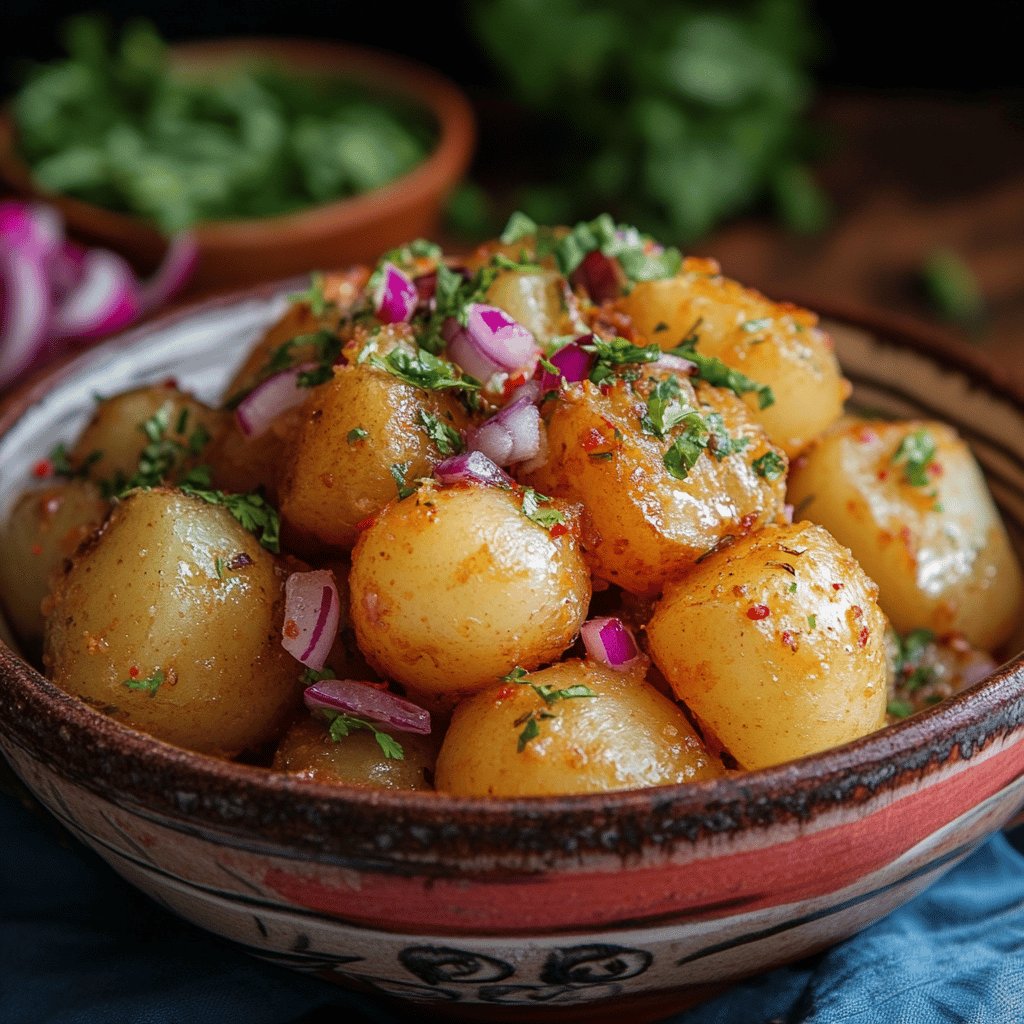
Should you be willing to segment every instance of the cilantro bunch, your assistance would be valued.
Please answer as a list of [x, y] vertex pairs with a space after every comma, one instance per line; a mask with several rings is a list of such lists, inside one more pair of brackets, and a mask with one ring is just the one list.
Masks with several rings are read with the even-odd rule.
[[516, 202], [539, 221], [569, 223], [604, 208], [650, 232], [684, 242], [700, 237], [719, 222], [768, 197], [786, 224], [805, 231], [822, 227], [827, 205], [804, 164], [813, 146], [803, 116], [813, 89], [808, 69], [818, 45], [805, 0], [740, 0], [736, 3], [644, 0], [606, 0], [598, 5], [575, 0], [471, 0], [470, 24], [516, 100], [545, 122], [545, 159], [528, 165], [543, 170]]

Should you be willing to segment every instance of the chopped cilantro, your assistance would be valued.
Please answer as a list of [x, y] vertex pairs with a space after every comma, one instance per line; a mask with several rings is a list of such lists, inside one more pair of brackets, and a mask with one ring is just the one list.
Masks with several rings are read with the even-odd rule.
[[536, 738], [539, 734], [539, 719], [554, 717], [550, 713], [533, 711], [517, 719], [513, 724], [517, 727], [523, 725], [522, 730], [519, 734], [517, 742], [517, 752], [522, 753], [529, 742]]
[[807, 621], [809, 629], [814, 630], [816, 627], [816, 615], [812, 614], [807, 616]]
[[370, 364], [395, 376], [406, 383], [423, 390], [441, 390], [449, 388], [477, 391], [481, 384], [470, 376], [456, 376], [456, 369], [453, 364], [423, 349], [419, 349], [414, 353], [402, 348], [395, 348], [384, 357], [370, 356]]
[[406, 244], [387, 251], [378, 259], [376, 266], [367, 283], [365, 291], [370, 295], [374, 295], [382, 284], [385, 264], [390, 263], [403, 271], [415, 268], [416, 261], [420, 259], [440, 260], [442, 256], [441, 246], [422, 238], [418, 238]]
[[760, 384], [743, 373], [728, 366], [721, 360], [716, 357], [704, 355], [697, 350], [695, 337], [691, 336], [682, 344], [671, 350], [671, 354], [690, 360], [697, 366], [697, 376], [709, 384], [730, 390], [739, 396], [752, 392], [757, 395], [759, 409], [766, 409], [775, 403], [775, 397], [770, 386]]
[[242, 527], [255, 535], [263, 547], [276, 554], [280, 549], [280, 523], [278, 513], [262, 496], [254, 493], [226, 493], [222, 491], [199, 488], [183, 483], [180, 489], [185, 493], [198, 498], [210, 504], [224, 507], [239, 522]]
[[69, 458], [66, 446], [62, 442], [53, 447], [49, 453], [48, 458], [53, 474], [58, 477], [70, 479], [87, 477], [90, 467], [103, 458], [103, 452], [99, 450], [94, 450], [82, 460], [77, 468], [73, 467]]
[[396, 484], [399, 500], [403, 500], [415, 493], [416, 488], [407, 484], [406, 479], [411, 463], [407, 461], [402, 463], [390, 464], [389, 470]]
[[556, 508], [541, 508], [540, 505], [552, 502], [551, 498], [538, 493], [533, 488], [525, 487], [522, 493], [522, 510], [524, 515], [533, 522], [545, 529], [550, 530], [556, 525], [565, 523], [564, 515]]
[[215, 560], [215, 571], [218, 579], [223, 579], [225, 563], [222, 557], [218, 556]]
[[391, 735], [381, 730], [372, 722], [362, 718], [346, 714], [336, 714], [330, 722], [329, 733], [332, 740], [336, 743], [356, 730], [366, 730], [371, 732], [385, 757], [394, 760], [404, 760], [404, 749]]
[[507, 675], [500, 677], [500, 681], [514, 683], [521, 683], [529, 674], [528, 670], [516, 665]]
[[155, 696], [160, 687], [165, 682], [165, 675], [162, 670], [158, 670], [150, 676], [142, 678], [130, 678], [122, 681], [122, 685], [131, 690], [145, 692], [151, 697]]
[[331, 304], [327, 300], [324, 290], [324, 278], [322, 273], [314, 272], [311, 276], [310, 283], [307, 289], [288, 295], [289, 300], [294, 303], [303, 302], [307, 304], [314, 316], [319, 317], [323, 316]]
[[694, 410], [683, 402], [681, 389], [678, 379], [673, 376], [656, 382], [647, 400], [647, 410], [641, 418], [641, 426], [644, 431], [660, 439], [664, 438], [672, 427], [676, 425]]
[[500, 240], [503, 244], [510, 245], [529, 237], [537, 234], [538, 226], [534, 220], [524, 213], [517, 210], [510, 217], [500, 236]]
[[336, 671], [331, 666], [327, 665], [321, 670], [316, 670], [307, 666], [301, 674], [300, 681], [303, 686], [308, 686], [323, 680], [332, 680], [338, 678]]
[[363, 440], [369, 436], [368, 431], [361, 427], [354, 427], [348, 432], [346, 437], [348, 444], [351, 445]]
[[464, 447], [463, 439], [457, 430], [448, 424], [444, 423], [435, 415], [425, 410], [421, 409], [419, 413], [420, 422], [428, 437], [433, 441], [441, 455], [446, 457], [460, 453]]
[[887, 708], [887, 712], [890, 716], [898, 718], [905, 718], [913, 714], [914, 710], [913, 705], [906, 701], [898, 699], [888, 701]]
[[708, 449], [719, 461], [746, 448], [750, 444], [750, 439], [746, 437], [733, 437], [729, 435], [725, 427], [723, 418], [719, 413], [711, 412], [706, 415], [705, 420], [709, 430]]
[[905, 435], [891, 458], [893, 464], [902, 465], [904, 480], [912, 486], [919, 487], [927, 486], [930, 482], [928, 468], [933, 462], [936, 452], [936, 444], [930, 433], [922, 428]]
[[743, 331], [747, 333], [757, 333], [770, 327], [773, 320], [769, 317], [762, 317], [745, 321], [741, 326]]
[[697, 410], [687, 409], [674, 425], [683, 424], [684, 430], [673, 442], [663, 457], [664, 466], [675, 479], [685, 480], [703, 451], [708, 450], [719, 460], [743, 450], [750, 442], [746, 437], [732, 438], [726, 430], [721, 416], [717, 413], [710, 413], [703, 417]]
[[553, 250], [558, 269], [565, 276], [571, 275], [591, 252], [598, 251], [617, 260], [630, 283], [672, 277], [681, 268], [682, 256], [678, 249], [654, 246], [650, 238], [639, 233], [635, 228], [616, 224], [610, 215], [603, 214], [588, 222], [579, 222], [566, 234], [555, 242]]
[[757, 475], [772, 482], [782, 476], [785, 470], [785, 461], [775, 450], [770, 450], [763, 455], [753, 460], [752, 467]]
[[598, 384], [610, 377], [615, 375], [617, 368], [624, 365], [650, 363], [656, 361], [661, 355], [661, 351], [656, 344], [639, 347], [620, 337], [609, 340], [594, 335], [588, 343], [581, 346], [586, 351], [597, 355], [588, 377], [592, 383]]

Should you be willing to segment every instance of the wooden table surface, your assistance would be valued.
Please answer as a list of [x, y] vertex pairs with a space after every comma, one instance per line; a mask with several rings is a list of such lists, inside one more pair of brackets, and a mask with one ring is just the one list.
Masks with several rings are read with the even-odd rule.
[[[847, 95], [825, 97], [814, 114], [834, 139], [832, 151], [819, 170], [836, 209], [832, 226], [820, 236], [800, 238], [767, 221], [746, 220], [721, 230], [692, 251], [714, 255], [729, 274], [776, 297], [831, 301], [901, 314], [925, 321], [996, 360], [1007, 374], [1024, 386], [1024, 99], [1008, 97], [962, 100], [935, 96]], [[985, 301], [987, 315], [975, 331], [944, 323], [927, 301], [919, 284], [920, 270], [930, 254], [941, 248], [955, 252], [973, 272]]]

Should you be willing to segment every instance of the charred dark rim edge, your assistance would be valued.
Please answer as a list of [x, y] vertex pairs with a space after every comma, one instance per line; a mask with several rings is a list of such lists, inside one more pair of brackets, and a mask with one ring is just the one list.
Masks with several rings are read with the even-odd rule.
[[[186, 751], [121, 725], [62, 692], [0, 643], [0, 726], [12, 744], [96, 795], [155, 820], [243, 848], [411, 874], [432, 868], [439, 874], [458, 875], [460, 859], [485, 859], [498, 871], [609, 857], [630, 858], [704, 837], [809, 820], [834, 808], [862, 804], [881, 791], [911, 787], [950, 762], [968, 760], [1002, 738], [1015, 745], [1024, 740], [1024, 652], [1018, 655], [970, 691], [902, 723], [842, 747], [735, 778], [647, 790], [566, 797], [490, 800], [330, 787]], [[819, 312], [906, 346], [963, 373], [989, 391], [1017, 405], [1024, 405], [1024, 391], [979, 355], [920, 325], [889, 321], [876, 313], [818, 302]], [[270, 298], [295, 284], [291, 280], [236, 292], [173, 311], [105, 344], [118, 350], [190, 317], [247, 299]], [[0, 404], [0, 433], [96, 353], [94, 349], [35, 376]]]

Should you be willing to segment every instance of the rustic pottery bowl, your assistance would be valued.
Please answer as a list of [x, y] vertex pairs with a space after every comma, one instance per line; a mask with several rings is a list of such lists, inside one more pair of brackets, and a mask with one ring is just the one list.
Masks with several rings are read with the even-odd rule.
[[[1024, 801], [1024, 655], [1019, 653], [968, 693], [853, 744], [774, 768], [720, 781], [604, 795], [496, 801], [330, 787], [185, 751], [124, 727], [63, 693], [0, 643], [0, 746], [21, 778], [58, 819], [124, 876], [171, 910], [267, 959], [353, 987], [423, 1004], [446, 1016], [503, 1019], [656, 1017], [699, 999], [736, 979], [805, 956], [856, 932], [921, 891], [1008, 821]], [[88, 417], [95, 392], [109, 393], [172, 375], [205, 398], [214, 399], [251, 342], [282, 310], [287, 284], [206, 303], [144, 326], [30, 382], [0, 408], [0, 515], [27, 483], [32, 464]], [[972, 443], [1020, 548], [1024, 529], [1024, 398], [964, 353], [938, 347], [903, 329], [831, 319], [839, 354], [861, 404], [896, 414], [924, 413], [950, 419]]]
[[[380, 253], [412, 238], [436, 234], [443, 204], [467, 168], [475, 140], [475, 118], [468, 99], [454, 84], [427, 67], [376, 51], [320, 41], [253, 38], [191, 43], [171, 48], [172, 64], [186, 73], [220, 72], [235, 66], [271, 62], [288, 70], [316, 76], [352, 79], [381, 94], [403, 98], [419, 106], [436, 122], [437, 144], [426, 159], [400, 178], [366, 193], [275, 217], [205, 223], [194, 229], [201, 257], [191, 290], [202, 293], [243, 286], [324, 267], [374, 261]], [[21, 194], [41, 198], [59, 207], [71, 232], [82, 239], [116, 250], [146, 269], [156, 266], [168, 242], [148, 221], [69, 197], [43, 192], [34, 186], [30, 171], [15, 149], [14, 128], [9, 116], [0, 118], [0, 178]]]

